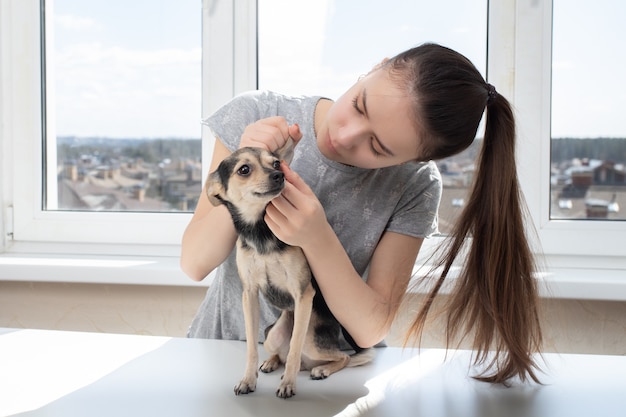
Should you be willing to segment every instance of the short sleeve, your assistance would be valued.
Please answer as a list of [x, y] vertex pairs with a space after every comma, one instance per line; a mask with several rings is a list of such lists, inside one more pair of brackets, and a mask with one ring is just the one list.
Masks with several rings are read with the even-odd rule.
[[395, 211], [390, 219], [386, 230], [394, 232], [422, 238], [426, 238], [438, 232], [438, 212], [442, 191], [442, 182], [440, 174], [435, 163], [431, 161], [425, 164], [415, 173], [416, 177], [406, 188], [398, 203]]
[[246, 127], [251, 124], [266, 116], [263, 109], [264, 103], [262, 92], [254, 91], [238, 95], [225, 104], [210, 116], [201, 122], [210, 128], [212, 132], [229, 150], [234, 151], [239, 147], [241, 136]]

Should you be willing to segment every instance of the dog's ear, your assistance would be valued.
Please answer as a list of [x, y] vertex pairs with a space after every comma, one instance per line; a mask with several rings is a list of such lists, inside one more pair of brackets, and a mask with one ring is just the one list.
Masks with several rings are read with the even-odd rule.
[[216, 172], [211, 173], [207, 178], [205, 189], [209, 200], [213, 206], [218, 206], [224, 202], [221, 196], [225, 191], [218, 171], [214, 171]]
[[288, 165], [291, 161], [293, 157], [294, 153], [295, 144], [294, 140], [290, 137], [289, 137], [284, 145], [280, 148], [276, 150], [276, 154], [278, 155], [280, 159], [285, 161]]

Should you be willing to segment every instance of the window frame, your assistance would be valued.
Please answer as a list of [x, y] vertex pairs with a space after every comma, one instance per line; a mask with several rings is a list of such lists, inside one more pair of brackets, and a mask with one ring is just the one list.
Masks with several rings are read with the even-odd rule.
[[[191, 217], [191, 213], [165, 213], [48, 211], [42, 209], [44, 162], [43, 134], [46, 129], [53, 136], [53, 120], [46, 126], [42, 117], [44, 107], [42, 89], [44, 85], [43, 77], [41, 20], [46, 18], [42, 10], [53, 6], [53, 0], [4, 0], [1, 4], [2, 26], [0, 33], [2, 40], [2, 86], [9, 86], [2, 95], [3, 122], [2, 131], [3, 159], [3, 182], [3, 246], [5, 251], [25, 252], [52, 251], [104, 254], [137, 254], [157, 252], [178, 255], [180, 238], [185, 227]], [[243, 61], [255, 56], [250, 49], [250, 34], [255, 33], [255, 24], [249, 28], [251, 14], [257, 10], [249, 7], [252, 2], [214, 2], [203, 0], [203, 59], [202, 74], [203, 114], [207, 114], [238, 92], [253, 88], [252, 77], [245, 70], [235, 71], [223, 62]], [[204, 161], [210, 161], [213, 140], [208, 129], [202, 128], [201, 136]], [[251, 64], [243, 62], [234, 68], [248, 68]], [[235, 37], [236, 29], [249, 27]], [[56, 176], [54, 165], [47, 174]], [[208, 164], [204, 163], [203, 174], [205, 178]]]
[[[0, 97], [2, 178], [0, 185], [2, 204], [2, 236], [0, 253], [31, 253], [178, 256], [180, 239], [191, 214], [46, 212], [41, 210], [42, 152], [40, 28], [37, 18], [40, 14], [40, 0], [3, 0], [0, 4], [0, 77], [3, 87]], [[626, 268], [626, 246], [619, 247], [619, 239], [626, 231], [626, 221], [549, 220], [551, 36], [552, 2], [503, 0], [489, 2], [487, 68], [489, 81], [513, 103], [518, 124], [518, 165], [520, 180], [550, 274], [558, 276], [558, 271], [584, 271], [582, 280], [591, 285], [594, 271], [609, 271], [618, 283]], [[228, 2], [202, 1], [203, 24], [202, 115], [208, 115], [237, 93], [256, 88], [257, 69], [256, 42], [256, 0], [235, 0]], [[203, 177], [206, 177], [214, 140], [207, 127], [202, 127]], [[418, 263], [440, 242], [439, 237], [427, 240]], [[607, 291], [600, 298], [611, 298]], [[91, 230], [88, 237], [83, 230]]]
[[513, 68], [515, 76], [513, 96], [518, 126], [519, 175], [533, 221], [539, 236], [542, 250], [553, 268], [568, 267], [626, 270], [626, 246], [620, 246], [620, 239], [626, 232], [626, 222], [606, 220], [562, 220], [550, 219], [551, 86], [552, 46], [552, 1], [539, 2], [526, 0], [515, 2], [515, 35], [513, 47], [515, 51], [515, 62]]

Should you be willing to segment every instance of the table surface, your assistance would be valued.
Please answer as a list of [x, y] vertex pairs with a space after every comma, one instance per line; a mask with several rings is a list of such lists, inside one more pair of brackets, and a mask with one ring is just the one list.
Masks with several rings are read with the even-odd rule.
[[[434, 349], [379, 348], [374, 362], [361, 367], [345, 369], [325, 380], [310, 380], [306, 371], [299, 374], [296, 396], [286, 400], [274, 396], [282, 373], [260, 374], [256, 392], [236, 397], [232, 390], [243, 374], [245, 363], [245, 342], [36, 330], [0, 329], [0, 416], [166, 416], [188, 417], [199, 416], [298, 416], [458, 416], [469, 417], [626, 416], [626, 356], [544, 354], [544, 385], [515, 383], [510, 388], [478, 382], [470, 377], [477, 371], [471, 368], [471, 352]], [[261, 357], [266, 356], [260, 345]]]

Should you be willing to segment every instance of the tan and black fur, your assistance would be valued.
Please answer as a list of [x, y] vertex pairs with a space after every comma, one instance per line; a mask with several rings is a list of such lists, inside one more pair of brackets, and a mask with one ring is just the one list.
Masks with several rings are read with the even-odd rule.
[[357, 353], [351, 356], [340, 350], [339, 339], [342, 328], [332, 314], [321, 296], [302, 250], [280, 241], [270, 230], [264, 220], [265, 209], [268, 203], [282, 192], [285, 182], [283, 173], [280, 169], [280, 158], [289, 161], [293, 153], [293, 141], [289, 140], [284, 148], [275, 153], [257, 148], [242, 148], [223, 160], [217, 169], [208, 176], [206, 191], [211, 203], [216, 206], [222, 204], [229, 210], [238, 235], [236, 257], [238, 270], [243, 286], [243, 305], [247, 345], [247, 364], [244, 376], [234, 389], [236, 395], [253, 392], [256, 388], [258, 359], [259, 291], [282, 312], [277, 321], [266, 330], [266, 339], [264, 346], [270, 356], [260, 367], [261, 372], [272, 372], [285, 363], [285, 371], [276, 395], [282, 398], [288, 398], [295, 395], [296, 377], [300, 370], [310, 370], [312, 379], [323, 379], [347, 366], [357, 366], [369, 362], [373, 357], [373, 350], [355, 347]]

